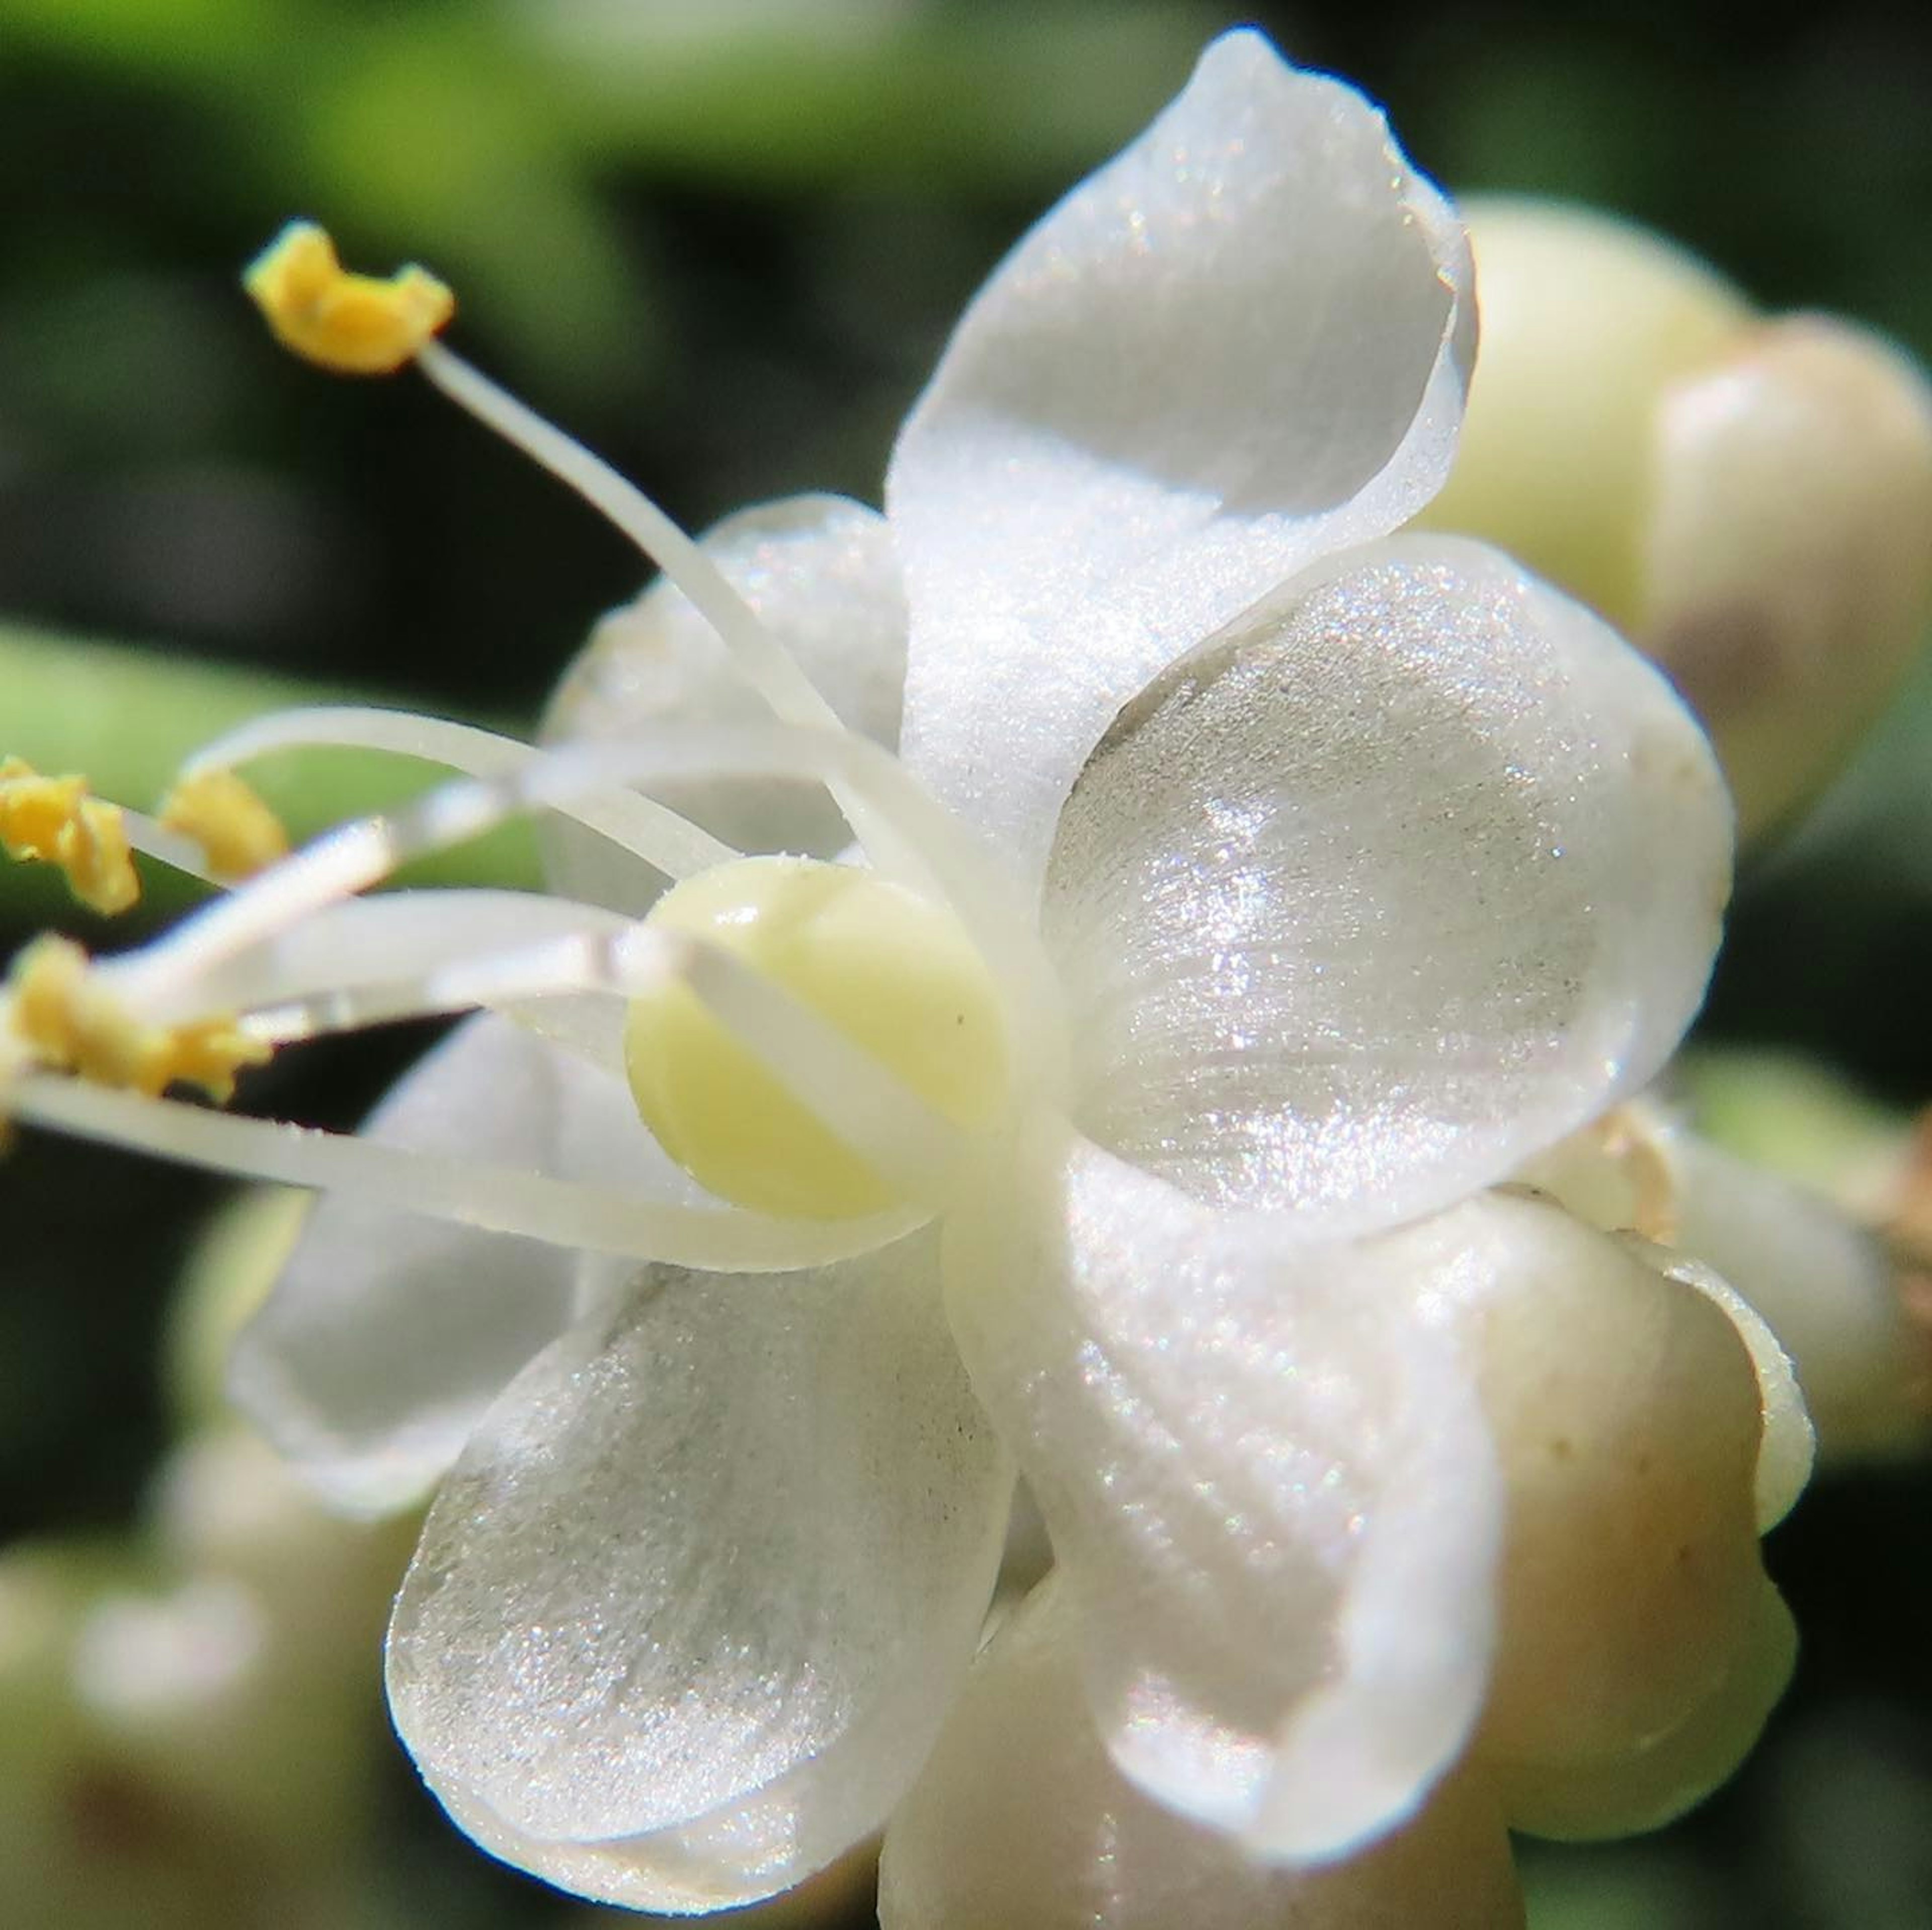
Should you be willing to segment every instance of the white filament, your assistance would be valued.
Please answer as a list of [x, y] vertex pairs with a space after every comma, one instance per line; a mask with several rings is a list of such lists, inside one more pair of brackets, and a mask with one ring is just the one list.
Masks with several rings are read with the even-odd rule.
[[112, 1090], [56, 1075], [26, 1074], [8, 1089], [9, 1111], [20, 1119], [225, 1173], [316, 1189], [342, 1190], [404, 1210], [490, 1231], [517, 1234], [560, 1245], [721, 1272], [776, 1272], [826, 1265], [876, 1248], [913, 1230], [925, 1216], [910, 1208], [844, 1221], [781, 1218], [733, 1208], [706, 1209], [640, 1197], [636, 1193], [560, 1179], [535, 1172], [414, 1152], [369, 1140], [213, 1111], [200, 1106]]
[[[782, 721], [843, 737], [847, 728], [789, 652], [778, 642], [708, 555], [651, 499], [608, 463], [530, 409], [438, 341], [430, 340], [416, 354], [417, 365], [440, 392], [550, 473], [600, 512], [677, 587], [712, 626], [738, 669]], [[898, 853], [898, 838], [890, 821], [877, 821], [863, 799], [847, 796], [840, 779], [830, 787], [858, 836], [881, 868], [891, 868]]]
[[[238, 765], [274, 751], [296, 748], [338, 748], [370, 749], [436, 763], [472, 776], [489, 777], [515, 770], [542, 754], [528, 744], [474, 727], [406, 712], [364, 706], [317, 706], [288, 710], [251, 720], [202, 748], [184, 766], [184, 775]], [[742, 854], [656, 800], [625, 790], [574, 799], [560, 807], [565, 814], [674, 880], [694, 876]]]

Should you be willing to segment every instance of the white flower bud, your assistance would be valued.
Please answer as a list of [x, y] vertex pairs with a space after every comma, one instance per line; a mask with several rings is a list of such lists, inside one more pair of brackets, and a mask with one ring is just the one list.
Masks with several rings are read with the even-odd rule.
[[1480, 1386], [1508, 1488], [1495, 1677], [1478, 1752], [1490, 1762], [1578, 1769], [1622, 1757], [1678, 1728], [1730, 1674], [1748, 1635], [1762, 1584], [1755, 1486], [1762, 1427], [1759, 1377], [1744, 1341], [1723, 1309], [1701, 1291], [1668, 1278], [1552, 1204], [1517, 1201], [1516, 1260], [1469, 1302]]
[[1458, 463], [1425, 521], [1493, 541], [1600, 611], [1669, 673], [1711, 731], [1738, 801], [1741, 829], [1755, 835], [1816, 793], [1882, 704], [1922, 638], [1932, 596], [1932, 390], [1911, 361], [1870, 332], [1821, 317], [1756, 318], [1737, 292], [1681, 250], [1599, 213], [1528, 202], [1480, 201], [1466, 209], [1477, 259], [1483, 333]]

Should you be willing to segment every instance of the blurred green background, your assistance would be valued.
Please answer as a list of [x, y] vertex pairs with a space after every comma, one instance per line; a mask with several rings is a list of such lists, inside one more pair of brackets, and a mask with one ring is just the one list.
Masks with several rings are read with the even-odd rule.
[[[1123, 0], [0, 0], [0, 746], [112, 772], [134, 797], [220, 718], [273, 700], [263, 677], [388, 692], [442, 711], [526, 722], [594, 617], [638, 586], [633, 556], [591, 516], [416, 385], [333, 382], [272, 346], [235, 288], [238, 267], [292, 214], [326, 220], [356, 263], [421, 257], [459, 289], [461, 345], [698, 527], [745, 502], [812, 487], [875, 499], [891, 436], [964, 299], [1022, 226], [1178, 89], [1220, 11]], [[1293, 55], [1344, 73], [1384, 100], [1411, 154], [1452, 188], [1547, 190], [1628, 211], [1694, 246], [1769, 306], [1839, 309], [1932, 352], [1932, 42], [1891, 7], [1345, 7], [1331, 3], [1256, 14]], [[1770, 1548], [1807, 1639], [1799, 1682], [1746, 1774], [1693, 1819], [1650, 1843], [1530, 1861], [1538, 1930], [1910, 1930], [1932, 1921], [1932, 1483], [1916, 1466], [1824, 1479]], [[0, 1539], [128, 1524], [167, 1432], [155, 1365], [170, 1279], [218, 1187], [152, 1165], [26, 1138], [0, 1170]], [[1804, 1047], [1900, 1106], [1932, 1101], [1932, 675], [1924, 675], [1826, 806], [1746, 875], [1706, 1027], [1711, 1037]], [[566, 1920], [568, 1906], [468, 1851], [391, 1760], [378, 1809], [370, 1908], [392, 1922], [475, 1927]], [[265, 1107], [349, 1125], [422, 1041], [414, 1032], [365, 1041], [262, 1081]], [[0, 885], [5, 945], [69, 910], [45, 880], [10, 874]], [[157, 654], [160, 679], [44, 646], [35, 637], [112, 639]]]

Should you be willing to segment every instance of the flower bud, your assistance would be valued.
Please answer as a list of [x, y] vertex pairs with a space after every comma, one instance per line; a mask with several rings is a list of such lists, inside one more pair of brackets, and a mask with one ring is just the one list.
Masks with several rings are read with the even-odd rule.
[[1796, 1626], [1780, 1597], [1768, 1581], [1761, 1582], [1747, 1629], [1723, 1678], [1675, 1728], [1614, 1756], [1576, 1764], [1502, 1764], [1495, 1771], [1498, 1793], [1512, 1828], [1525, 1833], [1574, 1841], [1605, 1840], [1657, 1829], [1674, 1820], [1728, 1779], [1754, 1744], [1791, 1677], [1797, 1653]]
[[1932, 388], [1909, 359], [1872, 333], [1822, 317], [1756, 318], [1735, 291], [1683, 252], [1618, 220], [1580, 210], [1503, 200], [1466, 208], [1477, 262], [1483, 334], [1460, 454], [1449, 481], [1424, 520], [1493, 541], [1598, 610], [1664, 668], [1710, 730], [1738, 799], [1742, 833], [1759, 833], [1816, 792], [1887, 699], [1920, 642], [1932, 601]]
[[1760, 1380], [1748, 1348], [1722, 1307], [1697, 1289], [1668, 1278], [1551, 1203], [1526, 1200], [1498, 1203], [1496, 1236], [1512, 1257], [1467, 1308], [1481, 1392], [1506, 1485], [1495, 1677], [1477, 1750], [1491, 1764], [1577, 1770], [1628, 1755], [1679, 1727], [1732, 1673], [1763, 1584], [1757, 1547], [1756, 1469], [1763, 1431]]
[[1631, 1101], [1524, 1165], [1517, 1178], [1558, 1199], [1571, 1212], [1605, 1230], [1632, 1229], [1708, 1267], [1753, 1308], [1790, 1359], [1825, 1459], [1836, 1462], [1922, 1449], [1932, 1438], [1932, 1341], [1918, 1282], [1932, 1269], [1932, 1240], [1912, 1237], [1912, 1206], [1932, 1169], [1932, 1141], [1808, 1062], [1768, 1053], [1704, 1051], [1681, 1061], [1676, 1081], [1690, 1101], [1693, 1125], [1654, 1099]]

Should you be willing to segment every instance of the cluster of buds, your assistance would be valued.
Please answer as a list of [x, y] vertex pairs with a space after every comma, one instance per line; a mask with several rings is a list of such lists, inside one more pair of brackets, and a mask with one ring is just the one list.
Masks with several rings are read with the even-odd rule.
[[1664, 668], [1711, 732], [1738, 802], [1741, 832], [1748, 841], [1774, 827], [1814, 796], [1892, 693], [1924, 640], [1932, 595], [1932, 387], [1911, 359], [1872, 331], [1822, 314], [1764, 317], [1719, 275], [1678, 247], [1607, 215], [1551, 204], [1478, 200], [1463, 208], [1477, 259], [1483, 336], [1456, 466], [1426, 521], [1493, 541], [1596, 608]]

